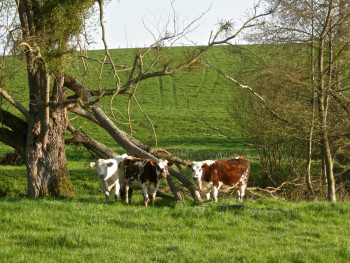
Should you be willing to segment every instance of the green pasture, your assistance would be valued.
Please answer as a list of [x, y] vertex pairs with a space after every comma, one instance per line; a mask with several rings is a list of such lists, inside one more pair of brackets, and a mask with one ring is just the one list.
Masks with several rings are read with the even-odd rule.
[[[156, 131], [158, 146], [191, 157], [190, 152], [199, 152], [199, 156], [193, 156], [199, 159], [217, 157], [221, 151], [222, 157], [240, 155], [255, 154], [254, 150], [234, 144], [227, 140], [216, 136], [198, 119], [192, 114], [191, 110], [201, 114], [211, 124], [221, 129], [227, 134], [237, 139], [242, 139], [234, 121], [229, 112], [234, 97], [241, 96], [243, 92], [226, 81], [215, 72], [205, 67], [200, 67], [190, 70], [179, 72], [175, 76], [149, 79], [141, 82], [138, 86], [136, 92], [136, 98], [143, 111], [151, 120]], [[100, 64], [92, 60], [88, 60], [88, 73], [85, 77], [82, 65], [79, 60], [71, 59], [67, 72], [80, 80], [86, 88], [91, 89], [115, 88], [115, 82], [109, 65], [105, 64], [101, 80], [99, 80]], [[135, 101], [131, 99], [130, 110], [130, 117], [133, 131], [132, 135], [150, 146], [156, 146], [156, 140], [151, 128], [151, 124], [140, 110]], [[205, 56], [211, 63], [232, 70], [240, 68], [240, 77], [249, 82], [247, 71], [252, 70], [242, 68], [240, 56], [231, 52], [229, 48], [221, 47], [216, 47]], [[130, 133], [127, 117], [127, 103], [129, 99], [129, 94], [115, 96], [112, 102], [110, 97], [105, 97], [100, 104], [120, 128]], [[25, 69], [20, 67], [19, 59], [14, 58], [11, 67], [14, 76], [10, 78], [5, 87], [14, 98], [26, 106], [28, 102], [26, 75]], [[71, 115], [71, 123], [77, 128], [84, 130], [92, 137], [100, 140], [114, 150], [122, 151], [103, 129], [82, 118]], [[118, 50], [111, 50], [112, 57], [116, 59], [116, 65], [131, 64], [138, 50], [134, 49], [122, 49]], [[176, 47], [171, 49], [164, 49], [169, 55], [170, 65], [174, 65], [187, 57], [191, 47]], [[90, 51], [89, 56], [102, 59], [105, 51]], [[128, 78], [129, 72], [119, 72], [122, 81]], [[2, 100], [2, 108], [17, 113], [11, 109], [6, 102]], [[8, 149], [1, 145], [0, 154]]]
[[[327, 202], [289, 202], [260, 199], [255, 199], [249, 194], [244, 202], [243, 207], [239, 207], [235, 196], [220, 195], [218, 203], [208, 202], [198, 206], [185, 192], [185, 206], [181, 207], [175, 201], [156, 197], [155, 207], [143, 207], [142, 195], [140, 191], [134, 192], [131, 206], [118, 201], [106, 204], [95, 170], [88, 167], [88, 159], [69, 161], [70, 174], [75, 190], [75, 196], [71, 198], [46, 198], [28, 199], [24, 197], [26, 191], [25, 166], [4, 166], [1, 171], [0, 189], [8, 190], [5, 197], [0, 197], [0, 262], [181, 262], [347, 262], [350, 257], [350, 202], [331, 203]], [[166, 186], [164, 181], [160, 190], [164, 190]]]
[[242, 208], [220, 209], [221, 206], [236, 203], [229, 199], [220, 200], [217, 204], [209, 203], [203, 206], [194, 205], [189, 200], [183, 209], [172, 202], [157, 198], [155, 207], [142, 207], [141, 194], [135, 193], [133, 205], [118, 203], [105, 204], [103, 195], [83, 195], [67, 199], [48, 198], [42, 199], [8, 198], [0, 198], [1, 219], [0, 235], [1, 241], [0, 262], [222, 262], [348, 262], [350, 255], [350, 241], [349, 237], [350, 209], [349, 203], [305, 202], [297, 203], [260, 200], [247, 200]]

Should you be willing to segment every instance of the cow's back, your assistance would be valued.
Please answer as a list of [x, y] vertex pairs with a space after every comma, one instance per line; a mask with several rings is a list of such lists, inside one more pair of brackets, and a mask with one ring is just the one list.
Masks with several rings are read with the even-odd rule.
[[138, 165], [136, 165], [137, 162], [141, 162], [143, 160], [139, 158], [125, 158], [123, 162], [124, 170], [125, 175], [124, 175], [126, 179], [134, 178], [138, 179], [138, 175], [142, 172], [142, 167]]
[[126, 158], [123, 163], [124, 169], [125, 179], [128, 181], [132, 180], [131, 181], [135, 180], [139, 182], [139, 183], [143, 183], [147, 181], [152, 182], [156, 182], [157, 180], [155, 161], [153, 160], [137, 158]]
[[142, 183], [148, 181], [152, 183], [156, 183], [158, 181], [156, 169], [156, 164], [154, 160], [147, 160], [146, 165], [145, 163], [144, 169], [142, 175], [140, 179]]
[[242, 157], [226, 160], [218, 160], [213, 164], [204, 168], [204, 175], [203, 180], [209, 182], [213, 182], [213, 186], [219, 186], [219, 182], [220, 183], [226, 186], [232, 187], [237, 185], [242, 178], [245, 181], [247, 181], [249, 176], [250, 166], [248, 161]]

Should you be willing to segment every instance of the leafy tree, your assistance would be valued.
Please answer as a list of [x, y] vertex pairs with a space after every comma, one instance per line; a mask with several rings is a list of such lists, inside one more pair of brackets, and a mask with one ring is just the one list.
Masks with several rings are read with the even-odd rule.
[[[21, 155], [27, 166], [28, 196], [64, 195], [69, 196], [73, 194], [73, 188], [69, 178], [65, 153], [65, 137], [68, 120], [67, 109], [56, 103], [65, 99], [64, 82], [64, 73], [67, 54], [72, 51], [72, 40], [76, 37], [83, 27], [83, 20], [89, 16], [94, 1], [36, 1], [2, 1], [1, 17], [12, 18], [4, 14], [12, 14], [13, 18], [1, 27], [6, 29], [8, 34], [7, 41], [11, 40], [13, 47], [12, 52], [24, 55], [27, 73], [29, 96], [29, 103], [27, 108], [15, 101], [11, 97], [4, 89], [0, 88], [1, 95], [22, 113], [26, 120], [19, 118], [7, 111], [2, 110], [3, 117], [2, 122], [9, 128], [2, 128], [1, 140], [13, 146]], [[2, 63], [8, 58], [4, 57]]]

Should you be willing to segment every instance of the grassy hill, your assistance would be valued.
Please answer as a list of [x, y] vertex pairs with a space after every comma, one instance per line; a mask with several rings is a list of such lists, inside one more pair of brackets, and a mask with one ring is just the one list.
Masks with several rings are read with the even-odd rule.
[[[207, 149], [215, 151], [231, 151], [230, 155], [245, 154], [243, 148], [235, 146], [226, 140], [207, 136], [208, 133], [204, 124], [191, 113], [190, 107], [197, 112], [201, 112], [206, 119], [213, 125], [221, 128], [235, 138], [239, 138], [240, 134], [235, 128], [235, 124], [228, 112], [233, 97], [241, 95], [234, 88], [216, 73], [204, 67], [187, 72], [181, 72], [174, 77], [152, 78], [140, 83], [136, 93], [137, 99], [143, 110], [152, 121], [156, 130], [159, 146], [192, 151], [203, 151]], [[155, 140], [149, 122], [133, 100], [131, 108], [132, 129], [135, 137], [151, 146], [155, 146]], [[120, 115], [127, 116], [127, 108], [128, 94], [114, 97], [113, 103], [114, 113], [120, 123], [127, 121]], [[224, 65], [233, 64], [232, 57], [227, 56], [227, 50], [223, 47], [212, 50], [207, 56], [210, 61]], [[90, 62], [90, 74], [84, 79], [84, 83], [88, 88], [97, 89], [99, 83], [95, 80], [98, 75], [98, 63]], [[127, 60], [132, 61], [135, 50], [129, 49], [111, 51], [112, 57], [124, 59], [116, 63], [125, 64]], [[107, 66], [104, 72], [105, 78], [101, 82], [101, 88], [113, 88], [115, 85], [112, 78], [108, 77], [111, 73]], [[179, 58], [185, 53], [188, 48], [177, 47], [171, 50]], [[95, 126], [87, 125], [83, 127], [93, 137], [96, 133]], [[110, 98], [105, 98], [103, 104], [107, 112], [111, 115], [109, 102]], [[83, 125], [84, 121], [78, 119], [71, 123], [76, 126]], [[102, 57], [104, 52], [94, 51], [93, 57]], [[125, 131], [129, 132], [128, 124], [119, 124]], [[113, 142], [106, 138], [106, 144], [113, 146]], [[125, 78], [129, 75], [121, 73], [120, 78]]]
[[[151, 119], [156, 131], [159, 146], [166, 148], [189, 159], [203, 159], [250, 154], [250, 150], [234, 144], [223, 138], [210, 136], [206, 126], [191, 113], [190, 107], [195, 111], [201, 113], [209, 123], [224, 130], [228, 134], [235, 138], [243, 139], [235, 127], [234, 120], [228, 112], [233, 97], [242, 95], [242, 92], [236, 89], [216, 73], [205, 67], [181, 72], [173, 77], [154, 78], [141, 82], [138, 87], [136, 94], [137, 99], [144, 113]], [[98, 81], [99, 71], [99, 64], [93, 61], [89, 61], [88, 66], [89, 71], [88, 75], [83, 77], [82, 65], [75, 61], [71, 64], [68, 73], [80, 79], [86, 87], [91, 89], [104, 88], [113, 88], [115, 85], [110, 68], [105, 66], [102, 80]], [[130, 113], [132, 122], [133, 136], [151, 146], [155, 146], [155, 140], [150, 123], [132, 99], [130, 109]], [[24, 68], [20, 68], [18, 61], [14, 60], [14, 70], [17, 74], [10, 83], [8, 88], [12, 96], [26, 106], [28, 99], [26, 85], [26, 73]], [[91, 136], [99, 139], [115, 150], [122, 151], [115, 143], [108, 134], [98, 127], [81, 118], [77, 118], [71, 121], [73, 125], [87, 132]], [[129, 94], [114, 97], [112, 105], [114, 114], [119, 127], [130, 133], [129, 125], [124, 117], [127, 117], [127, 105]], [[238, 66], [239, 58], [230, 55], [226, 47], [216, 47], [207, 54], [207, 58], [214, 64], [233, 67]], [[112, 57], [117, 58], [117, 64], [130, 64], [137, 50], [131, 49], [111, 50]], [[176, 47], [171, 49], [171, 53], [180, 58], [188, 52], [189, 47]], [[105, 98], [101, 105], [112, 118], [113, 116], [110, 110], [110, 98]], [[102, 58], [105, 51], [91, 51], [90, 57]], [[121, 72], [120, 76], [122, 80], [130, 74]], [[9, 150], [1, 144], [1, 152]], [[3, 101], [3, 108], [8, 109], [7, 103]]]

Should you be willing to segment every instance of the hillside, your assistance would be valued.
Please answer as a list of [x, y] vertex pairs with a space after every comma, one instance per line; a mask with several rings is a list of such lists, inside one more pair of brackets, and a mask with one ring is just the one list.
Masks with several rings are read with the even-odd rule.
[[[159, 147], [163, 147], [188, 159], [218, 158], [223, 157], [248, 154], [252, 151], [232, 143], [226, 139], [215, 136], [211, 136], [205, 125], [192, 114], [191, 109], [201, 113], [210, 124], [221, 129], [234, 138], [242, 139], [235, 126], [234, 120], [228, 112], [233, 97], [242, 96], [242, 92], [223, 79], [218, 74], [205, 67], [201, 67], [190, 71], [182, 72], [173, 77], [154, 78], [141, 82], [137, 89], [136, 96], [139, 104], [142, 108], [142, 113], [135, 101], [131, 99], [130, 112], [132, 123], [133, 136], [151, 146], [155, 146], [155, 140], [148, 117], [152, 122], [156, 131]], [[115, 84], [109, 66], [105, 66], [102, 81], [98, 80], [100, 68], [97, 62], [90, 60], [88, 64], [88, 75], [83, 77], [83, 67], [75, 59], [67, 73], [79, 78], [88, 89], [107, 88], [113, 88]], [[129, 94], [114, 97], [112, 105], [113, 109], [113, 114], [111, 112], [110, 97], [104, 98], [102, 105], [112, 118], [114, 114], [119, 127], [130, 134], [130, 128], [127, 122], [127, 106]], [[205, 56], [212, 64], [234, 69], [239, 68], [239, 56], [231, 54], [227, 47], [215, 47]], [[85, 131], [91, 136], [100, 140], [115, 150], [122, 151], [105, 131], [81, 118], [75, 118], [71, 122], [76, 128], [80, 128]], [[26, 87], [25, 70], [19, 67], [16, 58], [13, 63], [16, 76], [10, 84], [10, 93], [17, 100], [25, 104], [28, 99]], [[117, 65], [131, 64], [137, 49], [120, 49], [111, 51], [112, 58], [117, 58]], [[191, 47], [174, 47], [169, 52], [179, 59], [186, 56]], [[89, 56], [102, 59], [104, 51], [90, 51]], [[120, 78], [126, 78], [129, 73], [120, 72]], [[1, 145], [1, 153], [8, 151], [8, 147]], [[2, 105], [6, 109], [6, 102]]]

